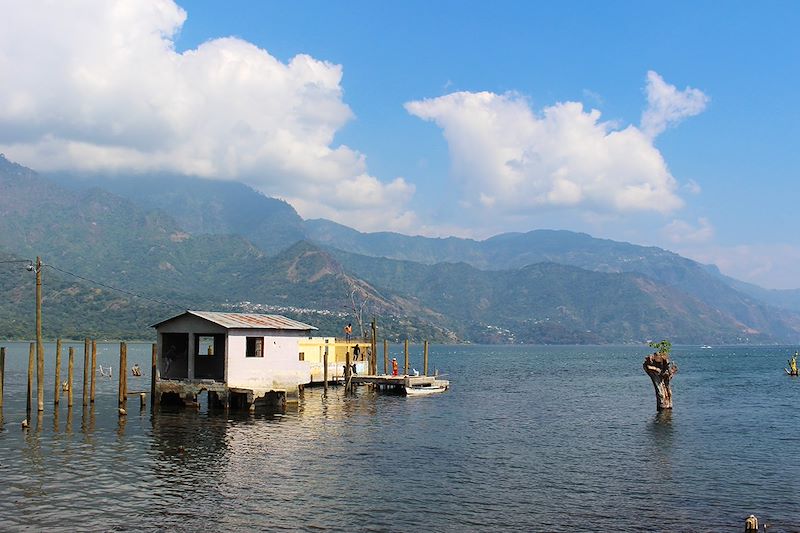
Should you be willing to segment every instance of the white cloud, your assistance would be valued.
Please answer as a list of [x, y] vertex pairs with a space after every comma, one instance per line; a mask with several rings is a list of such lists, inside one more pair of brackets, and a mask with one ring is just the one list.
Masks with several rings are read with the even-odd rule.
[[464, 199], [467, 204], [491, 210], [499, 217], [533, 211], [541, 207], [575, 207], [602, 212], [653, 211], [667, 213], [682, 206], [683, 202], [676, 192], [678, 184], [669, 171], [661, 154], [653, 145], [652, 138], [634, 125], [619, 129], [616, 124], [601, 121], [598, 110], [586, 111], [579, 102], [563, 102], [544, 108], [540, 114], [535, 113], [524, 98], [515, 93], [497, 94], [489, 92], [455, 92], [441, 97], [405, 103], [408, 112], [422, 119], [435, 122], [442, 129], [449, 146], [454, 178], [463, 188]]
[[603, 105], [604, 101], [603, 97], [598, 93], [589, 89], [584, 88], [582, 91], [583, 96], [585, 101], [589, 102], [594, 105]]
[[668, 127], [678, 124], [685, 118], [696, 115], [704, 111], [710, 99], [700, 90], [688, 87], [682, 91], [677, 90], [676, 86], [666, 83], [660, 75], [650, 70], [647, 74], [647, 83], [646, 90], [648, 106], [643, 113], [641, 120], [641, 129], [649, 138], [655, 138]]
[[689, 192], [691, 194], [695, 195], [699, 195], [702, 191], [702, 187], [694, 180], [690, 179], [687, 183], [684, 184], [682, 188]]
[[698, 218], [696, 226], [683, 220], [676, 219], [666, 225], [663, 231], [664, 235], [670, 242], [678, 244], [690, 243], [693, 244], [710, 242], [713, 239], [715, 232], [711, 223], [705, 218]]
[[333, 146], [334, 135], [354, 115], [342, 99], [342, 67], [301, 54], [285, 64], [252, 44], [236, 38], [211, 39], [193, 50], [177, 53], [173, 40], [188, 15], [171, 0], [40, 2], [0, 1], [3, 14], [0, 50], [0, 148], [11, 158], [40, 170], [119, 171], [166, 171], [244, 181], [270, 195], [293, 200], [303, 216], [326, 216], [365, 230], [379, 220], [379, 227], [401, 229], [415, 217], [405, 207], [415, 187], [399, 177], [387, 185], [368, 173], [364, 155], [346, 146]]

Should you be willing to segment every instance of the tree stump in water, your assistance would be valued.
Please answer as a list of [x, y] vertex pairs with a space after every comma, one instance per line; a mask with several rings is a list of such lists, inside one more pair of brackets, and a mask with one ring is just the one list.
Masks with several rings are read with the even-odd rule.
[[672, 393], [670, 383], [672, 377], [677, 373], [678, 369], [677, 365], [669, 360], [669, 354], [665, 352], [657, 352], [645, 357], [643, 364], [644, 370], [651, 379], [655, 390], [658, 411], [672, 409]]

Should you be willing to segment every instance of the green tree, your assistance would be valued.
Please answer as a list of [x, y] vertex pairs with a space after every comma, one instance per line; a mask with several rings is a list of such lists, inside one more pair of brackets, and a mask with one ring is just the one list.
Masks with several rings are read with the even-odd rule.
[[671, 350], [671, 342], [665, 339], [658, 342], [650, 342], [649, 345], [651, 348], [655, 349], [656, 353], [662, 354], [668, 356]]

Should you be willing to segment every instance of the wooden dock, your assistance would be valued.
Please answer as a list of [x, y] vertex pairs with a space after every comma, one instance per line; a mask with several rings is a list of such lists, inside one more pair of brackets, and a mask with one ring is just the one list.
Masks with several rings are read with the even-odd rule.
[[352, 375], [350, 386], [358, 384], [366, 384], [379, 389], [386, 389], [398, 391], [410, 396], [426, 395], [446, 391], [449, 387], [449, 381], [440, 379], [436, 376], [402, 375], [392, 375], [384, 374], [382, 375]]
[[378, 375], [362, 375], [354, 374], [351, 379], [352, 383], [357, 384], [370, 384], [386, 386], [396, 386], [400, 387], [411, 386], [418, 386], [433, 385], [435, 381], [442, 381], [433, 376], [420, 376], [390, 375], [386, 374]]

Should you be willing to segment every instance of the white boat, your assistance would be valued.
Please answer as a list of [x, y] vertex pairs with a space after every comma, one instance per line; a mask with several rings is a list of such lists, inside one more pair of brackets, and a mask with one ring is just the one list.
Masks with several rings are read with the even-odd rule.
[[702, 344], [701, 349], [710, 349], [713, 347], [709, 345], [703, 345]]
[[434, 379], [429, 381], [413, 383], [408, 379], [404, 387], [405, 393], [408, 396], [421, 396], [445, 392], [449, 387], [449, 381], [447, 380]]
[[446, 391], [448, 387], [444, 385], [433, 385], [425, 386], [419, 385], [421, 386], [408, 386], [404, 387], [407, 396], [421, 396], [439, 393]]

